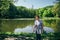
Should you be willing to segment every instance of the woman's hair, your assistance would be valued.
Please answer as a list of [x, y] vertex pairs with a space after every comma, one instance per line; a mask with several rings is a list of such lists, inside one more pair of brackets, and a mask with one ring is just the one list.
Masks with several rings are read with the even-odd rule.
[[35, 17], [41, 18], [37, 15]]

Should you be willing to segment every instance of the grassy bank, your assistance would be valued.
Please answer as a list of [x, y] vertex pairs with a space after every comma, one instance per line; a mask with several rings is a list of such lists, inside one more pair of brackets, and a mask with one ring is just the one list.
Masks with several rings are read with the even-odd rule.
[[[5, 32], [7, 33], [2, 32], [1, 34], [0, 32], [0, 39], [3, 39], [11, 37], [20, 38], [27, 38], [28, 36], [28, 39], [33, 39], [34, 40], [36, 37], [35, 33], [22, 33], [16, 34], [9, 32]], [[41, 33], [42, 39], [55, 40], [56, 40], [60, 39], [59, 37], [60, 37], [59, 33], [50, 33], [46, 34], [48, 33], [43, 33], [42, 35]]]

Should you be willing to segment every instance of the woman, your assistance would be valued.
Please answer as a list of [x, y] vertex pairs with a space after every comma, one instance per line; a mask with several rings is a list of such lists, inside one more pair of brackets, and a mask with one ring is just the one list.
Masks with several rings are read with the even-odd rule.
[[39, 16], [35, 16], [35, 24], [33, 28], [33, 30], [36, 34], [36, 40], [41, 40], [41, 35], [43, 31], [43, 25], [42, 20], [39, 20]]

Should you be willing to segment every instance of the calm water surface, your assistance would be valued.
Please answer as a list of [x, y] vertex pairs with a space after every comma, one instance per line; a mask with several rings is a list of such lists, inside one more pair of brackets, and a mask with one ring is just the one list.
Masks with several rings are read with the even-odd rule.
[[[15, 31], [15, 29], [19, 28], [19, 30], [21, 30], [22, 33], [22, 30], [25, 30], [25, 32], [30, 32], [29, 29], [31, 30], [32, 26], [34, 25], [34, 20], [20, 20], [18, 19], [18, 20], [0, 20], [0, 32], [14, 32]], [[59, 31], [60, 30], [60, 19], [50, 19], [50, 20], [47, 19], [47, 20], [42, 20], [43, 21], [44, 26], [53, 28], [55, 31]], [[21, 30], [21, 29], [23, 29]], [[30, 26], [30, 27], [29, 27]]]

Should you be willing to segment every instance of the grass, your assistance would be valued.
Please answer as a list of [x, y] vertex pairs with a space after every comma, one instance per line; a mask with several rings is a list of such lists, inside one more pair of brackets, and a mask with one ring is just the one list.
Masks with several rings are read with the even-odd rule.
[[[0, 39], [9, 38], [9, 37], [22, 38], [27, 38], [28, 36], [28, 39], [33, 39], [31, 38], [35, 39], [36, 38], [36, 34], [34, 33], [24, 33], [16, 34], [9, 32], [4, 32], [6, 33], [3, 32], [1, 33], [0, 34]], [[49, 34], [46, 33], [42, 33], [44, 34], [40, 34], [42, 35], [42, 39], [50, 39], [48, 40], [52, 39], [50, 40], [56, 40], [54, 39], [58, 40], [60, 36], [59, 34], [60, 34], [60, 33], [47, 33]]]

